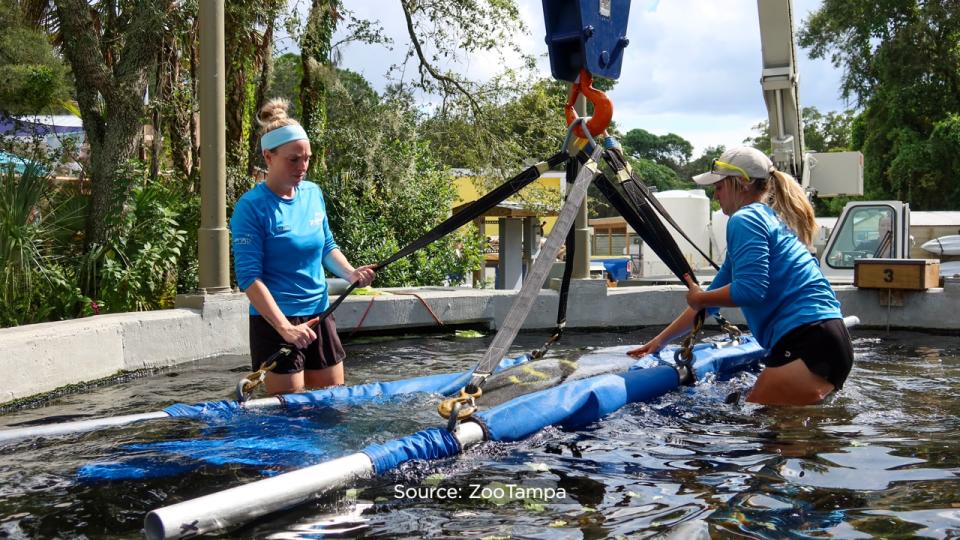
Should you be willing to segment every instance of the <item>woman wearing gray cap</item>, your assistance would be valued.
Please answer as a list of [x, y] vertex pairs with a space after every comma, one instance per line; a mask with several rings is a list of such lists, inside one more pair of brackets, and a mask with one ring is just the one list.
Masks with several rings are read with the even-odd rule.
[[713, 186], [723, 213], [730, 217], [726, 231], [727, 257], [708, 289], [704, 291], [688, 277], [687, 309], [653, 339], [630, 352], [634, 357], [652, 353], [690, 330], [696, 313], [703, 308], [740, 307], [754, 336], [769, 353], [765, 366], [746, 400], [769, 405], [805, 405], [818, 403], [833, 391], [841, 388], [852, 367], [853, 353], [849, 335], [843, 322], [839, 301], [809, 250], [816, 228], [813, 208], [799, 184], [789, 175], [777, 170], [766, 155], [752, 147], [739, 147], [727, 151], [714, 161], [709, 172], [694, 177], [694, 181], [703, 186]]

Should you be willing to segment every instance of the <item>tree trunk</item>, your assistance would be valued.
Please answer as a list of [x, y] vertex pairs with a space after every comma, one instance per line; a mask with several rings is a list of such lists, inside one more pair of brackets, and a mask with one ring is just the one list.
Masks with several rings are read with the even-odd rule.
[[155, 182], [159, 175], [163, 152], [162, 143], [162, 109], [170, 98], [170, 94], [167, 90], [170, 86], [168, 82], [171, 76], [169, 67], [165, 61], [169, 56], [169, 50], [173, 47], [172, 38], [166, 37], [163, 44], [158, 52], [154, 82], [155, 91], [150, 105], [151, 121], [153, 134], [150, 152], [150, 171], [149, 175], [151, 182]]
[[[253, 116], [255, 117], [266, 101], [271, 89], [271, 82], [273, 74], [273, 42], [274, 20], [271, 20], [264, 32], [259, 53], [260, 73], [258, 79], [253, 110]], [[248, 143], [248, 155], [247, 172], [248, 176], [254, 176], [255, 170], [262, 160], [260, 155], [259, 132], [254, 121], [249, 132]]]
[[[252, 70], [251, 52], [252, 46], [250, 42], [253, 24], [249, 2], [237, 1], [227, 3], [225, 11], [225, 51], [226, 85], [225, 105], [226, 123], [225, 129], [227, 166], [235, 166], [245, 162], [245, 134], [244, 125], [248, 110], [248, 73]], [[232, 193], [235, 188], [231, 185], [227, 185], [227, 192]], [[226, 180], [231, 183], [231, 174]]]
[[[85, 245], [88, 250], [95, 245], [103, 245], [109, 237], [111, 221], [119, 215], [131, 185], [131, 178], [125, 168], [136, 155], [141, 138], [144, 115], [143, 96], [146, 89], [148, 77], [161, 46], [164, 29], [164, 15], [170, 8], [170, 0], [139, 0], [129, 13], [121, 16], [111, 11], [100, 21], [93, 20], [91, 4], [85, 0], [54, 0], [63, 39], [63, 51], [73, 70], [81, 116], [90, 151], [90, 174], [92, 189], [86, 226]], [[100, 28], [104, 36], [110, 36], [110, 40], [101, 40]]]
[[326, 68], [329, 64], [333, 33], [340, 18], [339, 9], [341, 4], [340, 0], [313, 0], [301, 44], [301, 59], [303, 70], [303, 77], [301, 83], [301, 105], [302, 115], [301, 122], [309, 137], [314, 158], [308, 175], [317, 180], [326, 174], [326, 164], [325, 147], [323, 142], [327, 124], [327, 83]]
[[[253, 120], [257, 111], [256, 104], [259, 98], [254, 80], [264, 61], [262, 55], [265, 48], [272, 46], [272, 30], [279, 14], [286, 5], [284, 0], [235, 0], [228, 3], [225, 14], [227, 31], [225, 37], [227, 94], [226, 99], [226, 138], [228, 167], [249, 169], [252, 157], [249, 143], [252, 132], [256, 132], [256, 125]], [[227, 193], [239, 195], [243, 186], [234, 185], [239, 178], [236, 174], [227, 174]], [[263, 33], [258, 30], [260, 26], [267, 28]]]
[[[190, 151], [191, 158], [190, 173], [189, 178], [192, 179], [194, 187], [193, 192], [200, 193], [200, 176], [199, 172], [200, 152], [199, 129], [199, 114], [194, 114], [191, 106], [189, 117]], [[198, 94], [198, 81], [199, 77], [198, 68], [198, 59], [199, 55], [198, 44], [191, 47], [190, 66], [191, 71], [190, 78], [192, 91], [191, 94], [195, 98]], [[196, 33], [198, 34], [198, 28], [195, 26]]]
[[[174, 44], [166, 58], [167, 74], [164, 80], [163, 91], [168, 101], [163, 108], [163, 121], [167, 128], [168, 142], [172, 167], [185, 182], [191, 178], [193, 159], [191, 153], [192, 145], [190, 117], [194, 114], [194, 97], [191, 86], [187, 86], [187, 82], [181, 75], [182, 52], [179, 45]], [[192, 43], [186, 45], [192, 48]]]

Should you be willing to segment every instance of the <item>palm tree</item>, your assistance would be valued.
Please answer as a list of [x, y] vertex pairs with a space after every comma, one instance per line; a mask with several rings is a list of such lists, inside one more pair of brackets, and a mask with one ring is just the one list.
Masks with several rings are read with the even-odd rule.
[[[68, 297], [75, 288], [69, 284], [61, 264], [63, 250], [59, 248], [66, 244], [82, 218], [83, 208], [78, 197], [66, 197], [57, 202], [53, 196], [53, 186], [43, 166], [29, 161], [21, 174], [8, 165], [0, 176], [0, 326], [42, 321], [62, 307], [64, 292]], [[48, 294], [55, 291], [60, 293], [60, 299], [49, 298]]]

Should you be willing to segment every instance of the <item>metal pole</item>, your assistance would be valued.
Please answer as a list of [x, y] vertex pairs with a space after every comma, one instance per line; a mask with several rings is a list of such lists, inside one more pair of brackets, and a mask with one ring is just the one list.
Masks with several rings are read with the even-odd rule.
[[[575, 219], [574, 225], [575, 231], [575, 256], [573, 266], [572, 279], [587, 279], [591, 276], [589, 272], [590, 264], [591, 250], [590, 237], [588, 223], [587, 198], [584, 198], [583, 202]], [[575, 108], [580, 118], [584, 118], [587, 114], [586, 98], [582, 94], [578, 97]]]
[[226, 193], [225, 106], [224, 13], [224, 0], [201, 0], [199, 6], [200, 32], [200, 61], [199, 84], [201, 170], [201, 224], [198, 232], [199, 256], [199, 287], [203, 293], [229, 292], [229, 241], [226, 223]]

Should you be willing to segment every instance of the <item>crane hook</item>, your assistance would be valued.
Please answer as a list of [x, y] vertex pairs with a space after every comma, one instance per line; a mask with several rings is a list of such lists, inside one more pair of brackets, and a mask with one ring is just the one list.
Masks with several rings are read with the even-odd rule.
[[[565, 108], [566, 121], [568, 126], [577, 120], [579, 116], [575, 109], [575, 104], [578, 96], [582, 93], [594, 106], [594, 113], [586, 123], [591, 135], [598, 136], [606, 130], [612, 118], [613, 110], [612, 103], [606, 94], [592, 86], [593, 81], [592, 76], [586, 69], [582, 69], [576, 81], [572, 84]], [[573, 127], [574, 134], [578, 137], [586, 138], [581, 125]]]

